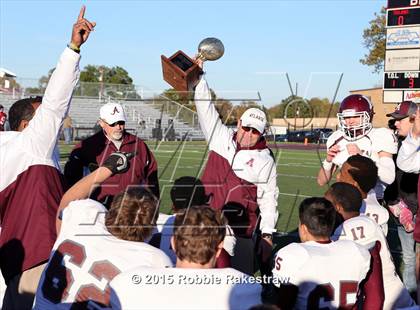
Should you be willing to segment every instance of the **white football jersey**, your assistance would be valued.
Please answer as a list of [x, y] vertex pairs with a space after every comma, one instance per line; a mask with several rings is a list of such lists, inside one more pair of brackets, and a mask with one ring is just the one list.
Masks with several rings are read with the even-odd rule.
[[[340, 168], [350, 156], [346, 146], [349, 144], [357, 144], [362, 153], [362, 155], [371, 158], [376, 164], [379, 159], [379, 152], [383, 151], [392, 154], [396, 154], [398, 151], [398, 144], [397, 139], [391, 130], [386, 128], [372, 128], [369, 133], [354, 141], [346, 140], [344, 133], [340, 130], [334, 132], [328, 139], [326, 145], [328, 149], [334, 145], [338, 145], [340, 150], [333, 160], [332, 162]], [[379, 180], [378, 181], [375, 187], [375, 191], [378, 198], [383, 198], [383, 193], [387, 185]]]
[[258, 282], [258, 278], [251, 277], [232, 268], [210, 269], [168, 268], [136, 268], [120, 274], [111, 281], [111, 301], [112, 309], [248, 309], [253, 306], [261, 303], [261, 286]]
[[384, 305], [384, 309], [392, 309], [397, 307], [407, 307], [412, 305], [413, 301], [396, 272], [395, 268], [385, 235], [378, 224], [370, 218], [364, 215], [361, 215], [347, 220], [337, 228], [333, 235], [333, 239], [337, 240], [351, 240], [369, 249], [373, 247], [378, 240], [381, 244], [380, 255], [381, 258], [385, 298]]
[[[273, 275], [279, 281], [272, 280], [277, 287], [282, 283], [298, 286], [299, 290], [295, 309], [313, 309], [346, 307], [355, 304], [360, 282], [364, 280], [370, 268], [370, 263], [371, 257], [368, 250], [351, 241], [344, 240], [340, 241], [327, 243], [319, 243], [314, 241], [310, 241], [303, 243], [293, 243], [279, 250], [276, 254], [274, 262]], [[329, 292], [330, 296], [319, 296], [319, 289]]]
[[386, 236], [388, 231], [388, 226], [389, 214], [387, 210], [381, 205], [379, 203], [376, 197], [376, 194], [374, 190], [371, 190], [367, 195], [367, 196], [363, 201], [362, 206], [360, 210], [360, 213], [365, 215], [369, 217], [375, 221], [379, 225]]
[[53, 304], [70, 303], [77, 301], [87, 301], [92, 299], [104, 305], [108, 305], [110, 296], [109, 282], [118, 274], [136, 266], [161, 267], [173, 266], [170, 260], [162, 251], [142, 242], [127, 241], [115, 237], [109, 233], [105, 225], [105, 215], [107, 211], [103, 205], [91, 199], [72, 201], [68, 207], [63, 210], [61, 231], [55, 243], [48, 263], [41, 277], [36, 296], [35, 309], [46, 309]]
[[341, 130], [335, 131], [328, 139], [326, 145], [328, 149], [335, 145], [339, 146], [340, 151], [333, 160], [334, 165], [341, 167], [350, 155], [347, 150], [346, 145], [349, 144], [357, 144], [363, 155], [371, 158], [375, 162], [377, 162], [379, 158], [378, 153], [382, 151], [392, 154], [396, 154], [398, 150], [398, 145], [396, 137], [390, 129], [384, 128], [372, 128], [368, 134], [354, 141], [345, 140], [346, 138]]

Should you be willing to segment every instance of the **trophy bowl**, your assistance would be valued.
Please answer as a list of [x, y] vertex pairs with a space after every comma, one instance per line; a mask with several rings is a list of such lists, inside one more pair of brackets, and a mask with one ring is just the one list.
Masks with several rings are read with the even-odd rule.
[[204, 61], [208, 60], [213, 61], [218, 59], [222, 57], [224, 53], [224, 45], [219, 39], [211, 37], [205, 39], [201, 41], [198, 47], [198, 57]]
[[216, 38], [206, 38], [200, 42], [198, 49], [198, 53], [196, 57], [192, 58], [180, 50], [168, 58], [161, 54], [163, 78], [168, 83], [176, 90], [182, 94], [182, 96], [186, 97], [190, 91], [194, 88], [203, 72], [197, 62], [198, 59], [205, 61], [209, 60], [212, 61], [216, 60], [223, 56], [224, 52], [224, 47], [222, 42]]

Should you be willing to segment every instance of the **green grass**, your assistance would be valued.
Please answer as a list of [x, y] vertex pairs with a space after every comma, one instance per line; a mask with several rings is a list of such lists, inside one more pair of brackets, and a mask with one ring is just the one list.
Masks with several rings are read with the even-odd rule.
[[[277, 181], [280, 193], [278, 201], [279, 218], [277, 224], [277, 232], [284, 233], [295, 231], [298, 224], [298, 207], [301, 201], [307, 196], [322, 196], [327, 189], [327, 186], [321, 187], [316, 183], [316, 176], [321, 165], [316, 151], [306, 150], [273, 150], [276, 159], [278, 176]], [[181, 146], [179, 142], [165, 142], [161, 143], [147, 142], [158, 162], [159, 170], [159, 179], [161, 194], [161, 212], [169, 213], [171, 204], [169, 193], [174, 180], [182, 176], [200, 176], [206, 160], [206, 142], [188, 142]], [[401, 272], [400, 245], [394, 222], [390, 219], [389, 224], [390, 229], [387, 237], [398, 271]], [[282, 247], [293, 241], [297, 241], [296, 234], [285, 235], [279, 234], [274, 241], [277, 249]], [[70, 152], [74, 145], [60, 144], [60, 150], [61, 164], [64, 165]], [[325, 156], [324, 151], [321, 150], [321, 159]]]
[[[278, 200], [279, 219], [277, 226], [278, 231], [283, 232], [291, 231], [296, 229], [298, 221], [297, 216], [297, 208], [301, 200], [308, 196], [324, 195], [326, 188], [317, 185], [315, 176], [317, 175], [320, 165], [316, 151], [288, 150], [273, 150], [277, 163], [278, 185], [280, 192]], [[148, 144], [155, 156], [159, 166], [159, 180], [161, 191], [161, 211], [167, 213], [170, 211], [170, 203], [169, 192], [174, 180], [182, 176], [200, 176], [206, 160], [206, 144], [203, 142], [188, 142], [182, 145], [178, 142], [165, 142], [161, 143], [151, 142]], [[68, 157], [73, 145], [60, 144], [61, 158], [61, 163], [64, 164]]]

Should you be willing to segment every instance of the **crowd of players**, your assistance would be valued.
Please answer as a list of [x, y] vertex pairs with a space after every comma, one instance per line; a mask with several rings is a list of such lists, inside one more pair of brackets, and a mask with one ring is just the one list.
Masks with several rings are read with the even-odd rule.
[[[75, 146], [65, 167], [64, 176], [60, 173], [56, 148], [57, 138], [78, 80], [80, 50], [97, 24], [86, 20], [83, 6], [73, 29], [70, 43], [61, 56], [43, 97], [20, 99], [9, 110], [10, 131], [0, 133], [0, 220], [0, 267], [7, 286], [2, 309], [108, 308], [123, 309], [251, 309], [304, 309], [337, 308], [393, 309], [416, 307], [417, 279], [420, 267], [420, 224], [416, 225], [420, 162], [420, 110], [414, 102], [403, 102], [389, 116], [399, 139], [388, 128], [372, 128], [373, 108], [368, 98], [360, 95], [347, 96], [341, 104], [339, 113], [340, 129], [327, 140], [327, 155], [318, 174], [317, 183], [330, 185], [324, 196], [307, 198], [299, 206], [299, 243], [292, 243], [273, 253], [273, 234], [278, 216], [277, 205], [278, 192], [275, 161], [264, 137], [267, 120], [263, 111], [253, 108], [242, 114], [236, 132], [223, 125], [211, 99], [210, 90], [203, 75], [195, 90], [195, 100], [201, 128], [209, 145], [209, 157], [201, 179], [185, 176], [176, 180], [171, 190], [172, 216], [159, 213], [159, 188], [156, 159], [143, 141], [125, 132], [125, 115], [121, 106], [113, 103], [104, 105], [100, 112], [100, 125], [103, 130]], [[403, 280], [398, 276], [386, 238], [390, 219], [397, 221], [404, 262]], [[255, 277], [255, 266], [259, 267], [261, 276]]]

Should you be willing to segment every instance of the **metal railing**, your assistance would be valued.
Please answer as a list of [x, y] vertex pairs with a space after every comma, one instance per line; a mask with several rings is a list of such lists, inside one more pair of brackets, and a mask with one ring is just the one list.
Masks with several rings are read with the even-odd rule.
[[[198, 120], [196, 112], [187, 106], [182, 104], [163, 95], [139, 85], [112, 84], [104, 83], [79, 82], [75, 89], [73, 96], [75, 98], [81, 98], [98, 99], [98, 101], [103, 103], [112, 101], [116, 101], [122, 104], [126, 102], [133, 101], [146, 104], [151, 107], [159, 111], [161, 115], [166, 114], [198, 130]], [[47, 85], [40, 84], [38, 79], [24, 78], [17, 78], [17, 82], [21, 87], [10, 89], [8, 93], [13, 99], [17, 99], [29, 96], [43, 95]], [[125, 104], [128, 113], [135, 113], [131, 105]], [[132, 117], [139, 119], [141, 115], [136, 115]], [[194, 106], [190, 102], [189, 106]]]

